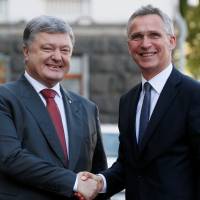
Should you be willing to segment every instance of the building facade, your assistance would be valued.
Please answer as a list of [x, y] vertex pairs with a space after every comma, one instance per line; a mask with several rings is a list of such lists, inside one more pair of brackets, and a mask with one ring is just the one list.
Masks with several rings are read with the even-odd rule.
[[24, 72], [24, 65], [22, 51], [22, 33], [27, 20], [39, 15], [44, 14], [57, 16], [69, 22], [72, 26], [75, 33], [76, 39], [75, 47], [70, 72], [66, 74], [65, 79], [62, 83], [64, 87], [80, 94], [94, 101], [99, 106], [101, 121], [104, 123], [117, 123], [118, 117], [118, 106], [120, 96], [134, 86], [140, 79], [140, 75], [136, 65], [132, 61], [128, 54], [126, 32], [126, 22], [133, 11], [140, 6], [151, 3], [161, 8], [173, 18], [177, 9], [177, 1], [173, 0], [164, 5], [163, 1], [154, 0], [150, 1], [141, 0], [137, 1], [126, 0], [118, 2], [111, 0], [104, 0], [100, 1], [94, 0], [12, 0], [0, 0], [0, 83], [15, 80]]

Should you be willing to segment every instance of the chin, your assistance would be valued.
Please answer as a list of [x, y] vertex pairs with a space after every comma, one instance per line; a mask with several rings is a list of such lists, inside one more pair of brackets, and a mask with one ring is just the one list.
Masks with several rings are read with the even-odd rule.
[[140, 65], [140, 68], [143, 70], [149, 70], [155, 68], [149, 65]]
[[150, 68], [148, 69], [156, 68], [157, 65], [158, 67], [157, 63], [147, 62], [144, 62], [137, 64], [142, 67], [140, 68], [147, 69]]
[[54, 85], [61, 81], [63, 81], [61, 80], [65, 77], [63, 76], [50, 76], [46, 77], [47, 82], [52, 85]]
[[49, 73], [48, 76], [49, 79], [62, 79], [64, 77], [65, 73], [63, 72], [56, 72], [52, 73]]

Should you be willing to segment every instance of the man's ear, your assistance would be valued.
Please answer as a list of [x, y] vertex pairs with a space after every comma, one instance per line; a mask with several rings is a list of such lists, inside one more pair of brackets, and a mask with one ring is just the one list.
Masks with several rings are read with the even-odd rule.
[[175, 49], [176, 45], [176, 36], [170, 36], [170, 48], [171, 50]]
[[28, 59], [29, 50], [28, 47], [24, 45], [23, 48], [23, 52], [25, 63]]
[[131, 47], [130, 42], [132, 41], [128, 40], [127, 43], [128, 47], [128, 51], [131, 56]]

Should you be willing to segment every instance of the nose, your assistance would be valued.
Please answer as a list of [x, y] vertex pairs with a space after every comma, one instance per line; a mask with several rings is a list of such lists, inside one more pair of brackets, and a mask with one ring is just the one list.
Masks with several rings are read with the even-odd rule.
[[141, 47], [145, 49], [149, 49], [147, 48], [151, 47], [151, 40], [146, 36], [145, 35], [141, 43]]
[[52, 55], [51, 58], [56, 61], [58, 61], [62, 60], [61, 52], [59, 50], [55, 50]]

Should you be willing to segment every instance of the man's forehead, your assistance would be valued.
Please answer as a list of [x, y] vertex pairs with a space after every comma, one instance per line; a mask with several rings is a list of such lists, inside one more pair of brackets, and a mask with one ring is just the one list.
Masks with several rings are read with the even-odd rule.
[[[165, 26], [164, 23], [160, 17], [160, 20], [158, 16], [158, 18], [145, 18], [147, 19], [140, 17], [142, 18], [137, 17], [139, 18], [135, 18], [130, 25], [130, 30], [131, 32], [134, 31], [144, 32], [149, 31], [147, 32], [152, 31], [158, 31], [160, 32], [161, 30], [165, 30]], [[146, 15], [149, 16], [151, 15]]]
[[48, 32], [37, 32], [39, 33], [35, 34], [34, 39], [37, 40], [45, 40], [43, 41], [50, 40], [55, 40], [56, 38], [56, 42], [59, 38], [64, 38], [62, 39], [69, 41], [67, 40], [71, 40], [69, 34], [67, 33], [53, 32], [54, 33]]
[[134, 31], [134, 30], [129, 33], [132, 34], [137, 34], [148, 35], [156, 33], [161, 33], [165, 32], [157, 29], [150, 29], [152, 30], [138, 31]]
[[156, 14], [147, 14], [145, 15], [139, 15], [135, 17], [132, 21], [138, 20], [139, 19], [144, 20], [147, 19], [145, 20], [153, 18], [155, 19], [158, 19], [162, 21], [163, 21], [160, 15]]
[[47, 44], [57, 44], [63, 46], [68, 46], [72, 47], [73, 46], [72, 43], [71, 39], [68, 33], [61, 33], [57, 32], [53, 33], [43, 32], [38, 32], [34, 37], [31, 44], [38, 44], [42, 45]]
[[162, 19], [159, 15], [151, 14], [149, 15], [138, 16], [132, 20], [130, 24], [132, 26], [130, 27], [135, 26], [153, 26], [151, 25], [156, 26], [163, 26], [164, 24], [163, 20]]

